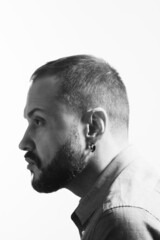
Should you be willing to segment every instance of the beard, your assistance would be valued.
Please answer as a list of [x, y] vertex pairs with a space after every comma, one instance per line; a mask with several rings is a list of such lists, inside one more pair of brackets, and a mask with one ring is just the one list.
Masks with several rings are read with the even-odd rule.
[[36, 164], [40, 171], [40, 174], [38, 178], [35, 177], [33, 172], [33, 174], [32, 185], [35, 190], [39, 192], [47, 193], [54, 192], [62, 188], [66, 187], [67, 183], [68, 184], [82, 172], [86, 165], [85, 162], [84, 157], [81, 150], [80, 144], [79, 137], [77, 133], [74, 133], [71, 138], [67, 140], [65, 144], [61, 146], [52, 160], [50, 164], [46, 167], [42, 167], [42, 161], [37, 155], [36, 158], [37, 158], [36, 162], [40, 164]]

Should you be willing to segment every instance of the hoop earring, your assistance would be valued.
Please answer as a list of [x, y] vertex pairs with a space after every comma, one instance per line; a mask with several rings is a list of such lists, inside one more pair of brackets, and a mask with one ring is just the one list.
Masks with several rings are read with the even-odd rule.
[[89, 145], [89, 150], [90, 148], [91, 152], [94, 152], [96, 150], [96, 146], [92, 143], [93, 144]]

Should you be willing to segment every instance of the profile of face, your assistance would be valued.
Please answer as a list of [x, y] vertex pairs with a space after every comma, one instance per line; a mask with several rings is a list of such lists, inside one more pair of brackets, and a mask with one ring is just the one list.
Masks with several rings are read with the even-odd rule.
[[81, 135], [79, 133], [76, 119], [74, 114], [69, 111], [67, 107], [59, 101], [58, 101], [56, 96], [58, 91], [59, 85], [56, 78], [46, 76], [33, 82], [29, 90], [26, 104], [24, 112], [24, 116], [28, 121], [28, 126], [24, 135], [24, 136], [19, 145], [20, 149], [26, 151], [25, 158], [28, 163], [28, 168], [32, 174], [32, 187], [39, 192], [43, 192], [47, 193], [52, 192], [67, 186], [85, 167], [85, 163], [83, 155], [83, 147]]

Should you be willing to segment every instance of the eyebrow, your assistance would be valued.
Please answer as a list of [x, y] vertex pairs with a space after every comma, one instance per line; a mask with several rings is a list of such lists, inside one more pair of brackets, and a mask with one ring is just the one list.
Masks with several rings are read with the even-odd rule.
[[25, 114], [25, 109], [24, 112], [24, 117], [26, 118], [27, 117], [31, 118], [33, 114], [37, 111], [39, 111], [45, 113], [45, 111], [43, 109], [39, 108], [35, 108], [33, 109], [29, 112], [30, 113]]

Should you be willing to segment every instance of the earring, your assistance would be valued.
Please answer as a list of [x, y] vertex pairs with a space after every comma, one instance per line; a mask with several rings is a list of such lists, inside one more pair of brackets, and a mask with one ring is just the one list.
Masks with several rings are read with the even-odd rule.
[[92, 143], [93, 144], [89, 145], [89, 150], [90, 148], [91, 152], [94, 152], [96, 150], [96, 146]]

